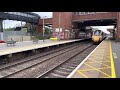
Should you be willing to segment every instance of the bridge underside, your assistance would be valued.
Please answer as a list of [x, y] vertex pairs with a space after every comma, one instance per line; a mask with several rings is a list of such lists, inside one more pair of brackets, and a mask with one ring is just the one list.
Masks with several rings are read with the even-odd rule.
[[91, 33], [92, 35], [92, 29], [88, 29], [87, 31], [86, 27], [91, 26], [105, 26], [114, 25], [116, 28], [117, 23], [117, 19], [105, 19], [103, 20], [94, 20], [80, 21], [74, 21], [72, 22], [74, 26], [73, 25], [73, 29], [76, 29], [77, 31], [77, 33], [76, 31], [77, 36], [75, 36], [79, 38], [79, 34], [77, 34], [78, 33], [83, 32], [87, 33], [85, 34]]
[[96, 20], [82, 21], [73, 21], [73, 23], [77, 24], [78, 28], [82, 26], [103, 26], [112, 25], [116, 25], [117, 23], [116, 24], [117, 20], [115, 19], [106, 19], [104, 20]]

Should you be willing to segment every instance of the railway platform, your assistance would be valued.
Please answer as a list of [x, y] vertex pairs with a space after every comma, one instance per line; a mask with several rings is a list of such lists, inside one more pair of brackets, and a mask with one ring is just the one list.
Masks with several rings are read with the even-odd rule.
[[4, 43], [0, 44], [0, 56], [7, 55], [20, 52], [31, 50], [35, 50], [35, 49], [47, 47], [57, 45], [68, 43], [74, 42], [82, 40], [85, 40], [83, 39], [78, 39], [74, 40], [65, 40], [57, 41], [45, 40], [43, 43], [43, 40], [39, 40], [38, 43], [35, 44], [31, 41], [18, 42], [14, 45], [16, 46], [9, 46], [9, 47], [5, 44], [7, 43]]
[[113, 56], [115, 67], [116, 78], [120, 78], [120, 42], [116, 42], [113, 40], [111, 40], [112, 48]]
[[[119, 51], [120, 49], [118, 48], [120, 44], [120, 43], [114, 44], [116, 43], [110, 40], [111, 39], [106, 39], [97, 46], [83, 61], [72, 71], [67, 78], [114, 78], [118, 77], [119, 79], [120, 71], [119, 73], [120, 65], [119, 67], [120, 63], [120, 60], [115, 60], [115, 58], [118, 59], [117, 56], [118, 55], [120, 55]], [[120, 59], [120, 56], [119, 57]]]

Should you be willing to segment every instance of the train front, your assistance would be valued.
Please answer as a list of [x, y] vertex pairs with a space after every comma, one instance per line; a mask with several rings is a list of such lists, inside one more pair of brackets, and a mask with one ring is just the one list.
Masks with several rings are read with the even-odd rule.
[[92, 40], [94, 44], [99, 44], [101, 41], [102, 36], [101, 35], [101, 30], [97, 30], [93, 32]]

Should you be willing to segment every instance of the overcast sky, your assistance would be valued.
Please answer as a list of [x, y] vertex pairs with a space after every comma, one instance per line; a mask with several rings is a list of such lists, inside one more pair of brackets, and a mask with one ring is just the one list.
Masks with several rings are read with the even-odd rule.
[[[17, 25], [21, 25], [21, 22], [20, 21], [6, 20], [5, 20], [3, 26], [3, 28], [15, 27], [13, 26]], [[48, 18], [52, 18], [52, 12], [33, 12], [33, 13], [39, 14], [41, 18], [45, 17], [46, 16]], [[107, 33], [109, 33], [107, 30], [107, 28], [113, 28], [113, 26], [103, 26], [101, 27], [95, 26], [92, 28], [97, 28]]]
[[52, 12], [32, 12], [38, 14], [41, 16], [42, 19], [44, 16], [47, 16], [47, 18], [52, 18]]

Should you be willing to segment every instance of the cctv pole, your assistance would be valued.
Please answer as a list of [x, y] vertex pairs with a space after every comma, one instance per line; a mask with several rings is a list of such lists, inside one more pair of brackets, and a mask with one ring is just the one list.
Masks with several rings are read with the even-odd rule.
[[5, 29], [5, 20], [3, 21], [4, 23], [4, 31]]
[[61, 13], [59, 11], [59, 37], [58, 38], [60, 42], [60, 26], [61, 20], [60, 22], [61, 18]]
[[43, 43], [44, 41], [44, 16], [43, 18]]
[[[22, 19], [21, 21], [21, 31], [22, 29]], [[23, 34], [22, 36], [22, 42], [23, 40]]]

